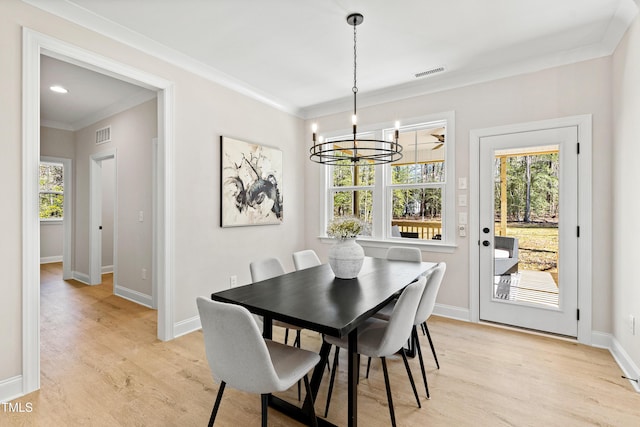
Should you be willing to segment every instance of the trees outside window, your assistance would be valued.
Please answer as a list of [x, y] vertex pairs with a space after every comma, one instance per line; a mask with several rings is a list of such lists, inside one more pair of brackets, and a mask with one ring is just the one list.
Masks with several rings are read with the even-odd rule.
[[64, 216], [63, 206], [64, 198], [64, 179], [63, 181], [64, 171], [62, 163], [41, 162], [39, 169], [39, 216], [41, 220], [62, 220]]

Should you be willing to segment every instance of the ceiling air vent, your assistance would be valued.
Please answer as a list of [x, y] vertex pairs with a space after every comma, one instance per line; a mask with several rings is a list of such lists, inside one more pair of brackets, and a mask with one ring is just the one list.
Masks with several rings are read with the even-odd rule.
[[427, 76], [445, 71], [445, 67], [441, 66], [442, 67], [439, 67], [428, 70], [415, 74], [415, 78], [419, 78]]
[[96, 131], [96, 144], [101, 144], [112, 141], [111, 140], [111, 126], [107, 126]]

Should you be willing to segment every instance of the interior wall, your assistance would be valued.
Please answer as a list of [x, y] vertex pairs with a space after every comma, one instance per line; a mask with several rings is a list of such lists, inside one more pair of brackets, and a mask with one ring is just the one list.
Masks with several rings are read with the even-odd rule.
[[102, 230], [101, 241], [102, 245], [101, 252], [102, 257], [101, 264], [103, 272], [113, 271], [114, 263], [114, 221], [115, 183], [116, 175], [114, 159], [106, 159], [101, 162], [101, 166], [102, 186], [101, 190], [102, 202], [102, 211], [101, 222]]
[[[640, 364], [640, 286], [638, 286], [638, 275], [634, 265], [638, 262], [638, 242], [640, 238], [640, 226], [637, 216], [640, 206], [637, 187], [640, 180], [640, 170], [637, 165], [640, 154], [640, 82], [640, 17], [636, 19], [613, 55], [613, 139], [615, 143], [612, 151], [614, 159], [612, 192], [613, 196], [613, 274], [608, 280], [613, 286], [613, 334], [639, 370]], [[629, 323], [629, 316], [635, 316], [635, 336], [632, 332]]]
[[[3, 142], [3, 153], [0, 157], [0, 181], [10, 183], [2, 194], [8, 204], [19, 207], [22, 202], [22, 137], [21, 118], [22, 94], [22, 30], [24, 26], [173, 82], [176, 96], [173, 116], [175, 145], [173, 159], [174, 175], [171, 189], [175, 196], [175, 208], [173, 212], [174, 244], [174, 320], [176, 324], [197, 318], [196, 297], [228, 288], [230, 275], [237, 275], [239, 285], [250, 283], [249, 262], [263, 257], [274, 256], [280, 258], [288, 270], [293, 270], [291, 253], [304, 247], [304, 170], [308, 166], [304, 149], [302, 120], [232, 91], [217, 84], [110, 39], [32, 7], [18, 0], [2, 0], [0, 4], [0, 58], [3, 74], [0, 84], [4, 100], [0, 103], [0, 138]], [[283, 151], [283, 187], [284, 219], [281, 225], [228, 228], [220, 229], [220, 171], [219, 140], [222, 135], [279, 148]], [[22, 217], [21, 209], [0, 209], [0, 220], [3, 243], [0, 247], [0, 268], [3, 272], [3, 296], [0, 302], [0, 382], [20, 375], [22, 371], [22, 254]], [[76, 157], [76, 173], [88, 168], [87, 155]], [[78, 178], [76, 205], [80, 205], [88, 189], [79, 187], [83, 180]], [[140, 200], [138, 195], [129, 201], [137, 223]], [[121, 178], [126, 185], [143, 178], [136, 175], [136, 169], [131, 167], [131, 175]], [[76, 252], [77, 268], [88, 268], [88, 261], [78, 259], [79, 246]], [[77, 231], [81, 231], [80, 218], [76, 217]], [[127, 156], [119, 154], [118, 163]], [[118, 260], [119, 270], [123, 260]]]
[[[113, 204], [117, 205], [117, 241], [116, 245], [117, 285], [150, 296], [152, 295], [152, 148], [152, 139], [157, 136], [157, 101], [154, 99], [95, 123], [75, 133], [76, 147], [76, 217], [75, 240], [76, 250], [75, 263], [77, 272], [89, 275], [89, 192], [90, 157], [95, 154], [115, 149], [117, 160], [103, 160], [102, 179], [103, 185], [112, 185], [115, 177], [116, 187], [112, 190], [111, 203], [103, 199], [103, 218], [106, 222], [107, 228], [102, 231], [103, 235], [102, 262], [110, 250], [113, 258]], [[111, 125], [111, 141], [97, 145], [95, 141], [95, 131]], [[109, 164], [116, 165], [117, 170], [109, 172]], [[142, 278], [141, 269], [147, 269], [146, 279]], [[139, 212], [143, 212], [143, 221], [139, 221]], [[105, 212], [110, 204], [111, 212]]]
[[[41, 156], [54, 157], [72, 159], [74, 158], [74, 136], [72, 131], [57, 129], [46, 127], [40, 127], [41, 134], [40, 143]], [[56, 222], [41, 222], [40, 229], [40, 259], [46, 261], [53, 258], [62, 258], [63, 252], [63, 226], [62, 222], [54, 221]]]
[[[610, 100], [611, 58], [607, 57], [494, 81], [359, 109], [358, 122], [363, 128], [373, 124], [423, 116], [455, 110], [456, 160], [456, 184], [459, 177], [467, 177], [470, 189], [477, 183], [477, 177], [469, 176], [469, 153], [478, 147], [470, 147], [469, 136], [471, 130], [511, 124], [593, 113], [593, 158], [597, 160], [593, 170], [593, 225], [593, 242], [597, 242], [593, 249], [593, 259], [599, 261], [591, 266], [593, 273], [593, 330], [611, 333], [611, 210], [611, 104]], [[424, 251], [423, 258], [429, 261], [445, 261], [449, 266], [438, 295], [438, 303], [466, 310], [470, 309], [469, 292], [469, 244], [469, 237], [456, 237], [457, 249], [451, 254]], [[322, 232], [319, 213], [321, 209], [320, 165], [309, 165], [306, 174], [306, 191], [311, 196], [306, 199], [305, 211], [308, 216], [306, 238], [307, 245], [317, 251], [326, 259], [327, 246], [317, 238]], [[351, 111], [345, 113], [310, 119], [306, 124], [306, 141], [311, 141], [310, 124], [315, 121], [323, 132], [349, 128]], [[477, 215], [477, 205], [464, 208], [456, 207], [456, 213], [468, 210], [470, 216]], [[456, 190], [456, 194], [468, 194], [468, 190]]]

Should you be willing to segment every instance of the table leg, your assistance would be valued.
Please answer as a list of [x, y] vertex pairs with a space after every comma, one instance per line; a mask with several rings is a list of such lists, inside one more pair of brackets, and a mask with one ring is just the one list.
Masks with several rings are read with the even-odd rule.
[[348, 338], [348, 427], [357, 427], [357, 388], [358, 372], [357, 333], [357, 328], [349, 333]]

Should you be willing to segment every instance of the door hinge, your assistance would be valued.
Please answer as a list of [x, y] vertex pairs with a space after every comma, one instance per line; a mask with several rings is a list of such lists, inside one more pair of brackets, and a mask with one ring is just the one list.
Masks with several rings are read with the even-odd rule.
[[581, 320], [580, 319], [580, 311], [581, 310], [577, 309], [577, 321]]
[[578, 141], [577, 146], [577, 154], [580, 154], [580, 144]]
[[580, 235], [580, 226], [577, 226], [577, 236], [579, 239]]

